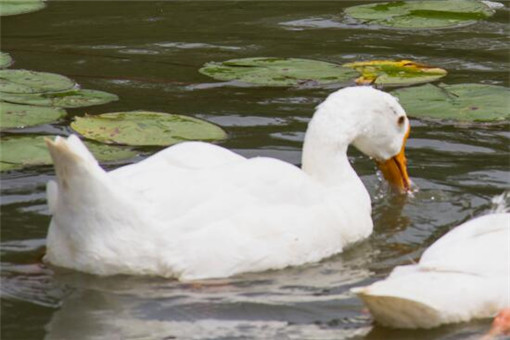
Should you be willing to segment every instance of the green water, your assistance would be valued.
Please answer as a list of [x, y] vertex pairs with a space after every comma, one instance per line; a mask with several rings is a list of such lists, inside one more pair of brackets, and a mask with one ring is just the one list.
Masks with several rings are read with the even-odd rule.
[[[421, 190], [412, 198], [391, 197], [376, 174], [374, 163], [353, 149], [349, 156], [373, 198], [375, 229], [372, 237], [340, 255], [319, 263], [286, 270], [235, 277], [226, 284], [193, 286], [156, 278], [120, 277], [104, 278], [47, 268], [40, 263], [49, 219], [45, 199], [45, 183], [54, 176], [51, 166], [1, 174], [2, 339], [399, 339], [477, 339], [491, 325], [488, 319], [426, 331], [395, 331], [375, 326], [359, 301], [349, 293], [350, 287], [367, 284], [388, 274], [394, 266], [416, 261], [424, 249], [453, 226], [491, 210], [491, 198], [509, 187], [509, 125], [462, 125], [414, 120], [408, 145], [409, 173]], [[337, 87], [314, 88], [268, 88], [221, 84], [196, 72], [205, 62], [256, 56], [301, 57], [338, 63], [372, 59], [409, 59], [446, 68], [450, 74], [442, 80], [449, 84], [468, 82], [509, 86], [509, 11], [507, 7], [485, 22], [461, 28], [431, 31], [393, 30], [354, 25], [340, 15], [342, 8], [363, 1], [312, 2], [296, 1], [225, 2], [221, 1], [145, 2], [49, 1], [47, 9], [31, 14], [1, 18], [1, 50], [12, 54], [16, 68], [59, 73], [75, 79], [82, 87], [112, 92], [121, 97], [117, 103], [69, 111], [68, 121], [4, 134], [32, 132], [70, 134], [68, 126], [71, 116], [140, 109], [185, 114], [214, 121], [228, 131], [229, 138], [220, 144], [247, 156], [268, 155], [299, 165], [303, 134], [314, 107]], [[113, 169], [125, 163], [104, 165]]]

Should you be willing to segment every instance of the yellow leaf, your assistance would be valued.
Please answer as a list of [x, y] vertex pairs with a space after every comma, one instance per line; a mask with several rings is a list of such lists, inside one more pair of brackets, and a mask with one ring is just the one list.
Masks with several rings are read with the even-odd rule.
[[356, 79], [356, 84], [368, 84], [391, 85], [408, 85], [433, 81], [438, 79], [446, 75], [447, 71], [443, 69], [422, 64], [407, 60], [400, 60], [396, 61], [390, 60], [374, 60], [370, 61], [365, 61], [349, 63], [342, 65], [345, 67], [349, 67], [354, 69], [361, 73], [360, 77]]

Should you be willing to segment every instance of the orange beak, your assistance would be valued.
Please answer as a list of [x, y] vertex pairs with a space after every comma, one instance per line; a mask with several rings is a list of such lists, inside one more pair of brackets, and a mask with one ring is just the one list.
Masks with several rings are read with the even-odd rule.
[[410, 127], [404, 137], [402, 148], [399, 153], [395, 156], [384, 162], [376, 162], [379, 168], [383, 174], [384, 178], [388, 181], [393, 189], [400, 193], [408, 193], [411, 189], [411, 182], [407, 172], [407, 160], [405, 156], [405, 145], [410, 132]]

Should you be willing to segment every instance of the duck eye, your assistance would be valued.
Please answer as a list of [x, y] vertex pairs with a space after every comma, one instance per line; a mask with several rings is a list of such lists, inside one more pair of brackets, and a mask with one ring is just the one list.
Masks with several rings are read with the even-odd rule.
[[401, 116], [399, 117], [397, 122], [399, 126], [402, 126], [404, 124], [405, 120], [405, 116]]

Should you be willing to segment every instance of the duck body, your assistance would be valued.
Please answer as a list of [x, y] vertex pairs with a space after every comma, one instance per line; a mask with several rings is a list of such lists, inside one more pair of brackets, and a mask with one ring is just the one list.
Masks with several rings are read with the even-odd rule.
[[[319, 108], [310, 125], [305, 140], [302, 169], [277, 159], [262, 157], [247, 159], [222, 147], [202, 142], [185, 142], [168, 148], [136, 164], [105, 172], [77, 137], [59, 138], [47, 143], [55, 165], [57, 181], [48, 183], [48, 204], [53, 217], [48, 232], [46, 261], [55, 265], [100, 275], [128, 274], [161, 276], [189, 280], [227, 277], [240, 273], [282, 268], [317, 261], [342, 251], [345, 246], [366, 238], [372, 232], [371, 207], [369, 195], [348, 161], [346, 154], [348, 143], [357, 136], [346, 134], [340, 142], [323, 142], [327, 135], [313, 131], [313, 121], [332, 119], [333, 113]], [[362, 97], [376, 92], [376, 98], [388, 105], [397, 106], [400, 115], [406, 115], [391, 96], [367, 87], [360, 92]], [[397, 141], [382, 153], [397, 154], [405, 141], [403, 128], [398, 130]], [[309, 163], [318, 161], [322, 166]]]
[[445, 324], [468, 321], [474, 319], [494, 317], [499, 311], [510, 306], [510, 213], [498, 213], [480, 217], [469, 221], [453, 229], [438, 240], [425, 251], [417, 264], [396, 267], [386, 279], [376, 282], [369, 286], [353, 289], [370, 310], [375, 320], [382, 325], [397, 328], [430, 328]]

